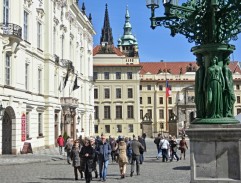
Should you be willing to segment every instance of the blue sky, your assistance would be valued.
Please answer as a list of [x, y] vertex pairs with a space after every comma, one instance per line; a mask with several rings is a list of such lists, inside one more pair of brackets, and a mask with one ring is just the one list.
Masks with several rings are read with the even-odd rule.
[[[146, 6], [146, 0], [79, 0], [80, 9], [83, 2], [85, 2], [86, 12], [88, 16], [90, 12], [92, 16], [92, 20], [96, 34], [94, 37], [94, 45], [98, 45], [100, 42], [101, 30], [103, 26], [105, 9], [105, 5], [107, 2], [108, 6], [110, 25], [112, 30], [114, 41], [114, 45], [117, 46], [117, 42], [121, 35], [123, 35], [123, 28], [125, 20], [125, 16], [126, 6], [128, 5], [130, 16], [130, 20], [132, 27], [132, 34], [136, 36], [139, 46], [139, 53], [141, 62], [157, 62], [162, 60], [170, 62], [185, 61], [195, 61], [195, 57], [193, 55], [190, 51], [194, 44], [192, 43], [188, 43], [187, 39], [183, 36], [179, 34], [171, 38], [169, 29], [158, 27], [153, 31], [150, 27], [150, 10]], [[239, 35], [239, 39], [231, 44], [236, 45], [236, 49], [230, 59], [236, 61], [241, 61], [241, 35]], [[162, 4], [159, 9], [156, 10], [156, 16], [163, 16], [163, 9]]]

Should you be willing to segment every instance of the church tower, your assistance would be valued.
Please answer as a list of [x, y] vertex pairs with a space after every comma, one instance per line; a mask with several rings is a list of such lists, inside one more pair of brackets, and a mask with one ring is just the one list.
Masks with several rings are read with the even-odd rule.
[[124, 33], [122, 37], [118, 39], [118, 48], [128, 57], [137, 57], [139, 56], [138, 51], [138, 43], [136, 38], [132, 34], [132, 27], [130, 21], [130, 17], [128, 9], [128, 7], [126, 8], [125, 21], [124, 28]]

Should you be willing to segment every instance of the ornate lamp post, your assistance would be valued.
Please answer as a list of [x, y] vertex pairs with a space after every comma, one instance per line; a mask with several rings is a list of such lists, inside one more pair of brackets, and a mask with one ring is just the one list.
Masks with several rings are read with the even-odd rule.
[[232, 40], [237, 40], [237, 36], [241, 31], [241, 0], [188, 0], [180, 6], [172, 0], [163, 0], [163, 4], [165, 11], [163, 17], [155, 17], [155, 9], [159, 8], [159, 0], [146, 0], [147, 7], [151, 9], [151, 28], [154, 29], [158, 26], [162, 26], [171, 30], [171, 36], [178, 34], [184, 35], [190, 43], [194, 42], [196, 46], [191, 49], [196, 58], [199, 68], [196, 72], [195, 85], [195, 101], [197, 114], [197, 118], [192, 122], [189, 128], [186, 132], [190, 140], [190, 145], [191, 183], [216, 182], [224, 182], [241, 181], [241, 165], [239, 161], [241, 158], [241, 146], [240, 142], [241, 134], [241, 126], [238, 121], [233, 118], [233, 109], [235, 98], [233, 87], [233, 80], [232, 73], [228, 67], [230, 54], [235, 50], [235, 46], [228, 43]]
[[173, 0], [164, 0], [163, 4], [165, 11], [163, 17], [155, 17], [155, 9], [159, 8], [160, 0], [146, 0], [146, 6], [151, 9], [151, 28], [154, 29], [158, 26], [162, 26], [171, 30], [171, 36], [178, 34], [184, 35], [190, 43], [194, 42], [196, 46], [194, 46], [191, 50], [196, 57], [199, 68], [196, 73], [195, 86], [195, 100], [197, 111], [197, 119], [192, 122], [198, 124], [223, 124], [238, 123], [238, 121], [233, 118], [233, 107], [235, 100], [234, 92], [233, 90], [232, 73], [228, 67], [230, 54], [235, 50], [235, 46], [228, 43], [232, 40], [237, 40], [237, 36], [241, 31], [241, 17], [240, 13], [241, 9], [241, 2], [237, 0], [189, 0], [180, 6]]

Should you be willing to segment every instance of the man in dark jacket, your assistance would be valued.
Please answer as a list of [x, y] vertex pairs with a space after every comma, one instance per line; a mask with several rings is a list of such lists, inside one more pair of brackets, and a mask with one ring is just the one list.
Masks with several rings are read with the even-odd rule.
[[111, 153], [111, 148], [110, 144], [106, 142], [106, 138], [103, 134], [101, 137], [101, 142], [97, 145], [96, 152], [98, 154], [99, 166], [100, 180], [104, 181], [102, 182], [106, 181], [106, 177], [108, 164], [109, 160], [109, 156]]
[[139, 163], [140, 155], [140, 150], [143, 151], [144, 151], [144, 148], [141, 143], [137, 140], [135, 136], [133, 134], [133, 139], [131, 143], [129, 145], [131, 146], [132, 150], [132, 155], [131, 168], [131, 172], [130, 176], [132, 177], [134, 172], [135, 163], [136, 161], [136, 169], [137, 175], [140, 175], [140, 167]]
[[142, 164], [144, 160], [144, 152], [146, 152], [146, 146], [145, 139], [140, 136], [138, 136], [138, 140], [142, 145], [144, 148], [144, 150], [140, 149], [140, 164]]

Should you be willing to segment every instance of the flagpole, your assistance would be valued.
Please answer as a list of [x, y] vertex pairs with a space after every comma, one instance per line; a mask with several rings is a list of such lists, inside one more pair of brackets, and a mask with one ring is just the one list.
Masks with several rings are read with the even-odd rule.
[[166, 88], [165, 96], [166, 100], [166, 131], [169, 131], [168, 122], [168, 102], [167, 102], [169, 94], [168, 96], [167, 94], [167, 85], [168, 87], [167, 83], [167, 79], [166, 72], [167, 74], [166, 62], [165, 64], [165, 74]]

